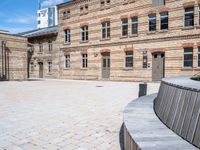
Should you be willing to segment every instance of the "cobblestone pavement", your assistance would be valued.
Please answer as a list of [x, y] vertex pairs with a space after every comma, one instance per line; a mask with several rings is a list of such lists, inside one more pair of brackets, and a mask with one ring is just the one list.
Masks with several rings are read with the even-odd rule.
[[[122, 123], [122, 113], [125, 106], [132, 100], [138, 97], [138, 83], [110, 82], [86, 81], [75, 81], [48, 80], [44, 81], [4, 82], [0, 82], [0, 150], [80, 150], [120, 150], [119, 134]], [[152, 83], [148, 85], [148, 93], [152, 93], [157, 92], [159, 85], [158, 83]]]

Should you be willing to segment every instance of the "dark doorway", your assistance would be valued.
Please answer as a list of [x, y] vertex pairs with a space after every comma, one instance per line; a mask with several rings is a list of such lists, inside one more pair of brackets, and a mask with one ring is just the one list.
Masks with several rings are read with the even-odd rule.
[[165, 74], [164, 76], [165, 70], [164, 72], [165, 64], [165, 53], [161, 52], [155, 52], [157, 53], [153, 53], [152, 56], [152, 80], [155, 81], [160, 81], [163, 77], [164, 79]]
[[43, 62], [39, 62], [38, 65], [39, 63], [39, 78], [43, 78]]
[[104, 53], [102, 55], [102, 78], [105, 79], [109, 79], [110, 77], [110, 53], [108, 52]]
[[0, 59], [0, 81], [3, 80], [9, 80], [9, 50], [6, 46], [6, 42], [4, 41], [2, 41], [1, 44]]

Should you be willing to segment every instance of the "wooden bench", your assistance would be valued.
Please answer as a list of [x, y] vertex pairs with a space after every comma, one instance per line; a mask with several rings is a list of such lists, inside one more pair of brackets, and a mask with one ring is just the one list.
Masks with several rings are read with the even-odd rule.
[[[143, 97], [137, 99], [128, 104], [124, 111], [124, 144], [125, 150], [199, 150], [198, 145], [200, 141], [199, 127], [198, 126], [200, 118], [198, 113], [200, 109], [199, 104], [200, 100], [198, 96], [199, 92], [195, 89], [197, 88], [191, 84], [191, 86], [196, 88], [186, 88], [183, 90], [193, 90], [193, 95], [196, 91], [197, 96], [190, 104], [196, 108], [190, 108], [187, 98], [181, 100], [188, 102], [172, 104], [173, 100], [177, 95], [174, 91], [173, 87], [180, 88], [185, 86], [175, 86], [176, 84], [167, 83], [170, 81], [175, 81], [171, 79], [166, 81], [166, 79], [162, 81], [160, 89], [158, 95], [156, 94], [150, 95]], [[166, 121], [172, 118], [176, 118], [176, 113], [170, 113], [173, 109], [178, 110], [186, 107], [188, 111], [187, 110], [183, 117], [179, 113], [179, 118], [182, 117], [181, 119], [174, 120], [173, 124], [182, 120], [182, 122], [178, 123], [180, 133], [186, 133], [186, 129], [182, 127], [188, 127], [186, 136], [192, 133], [189, 133], [189, 128], [187, 124], [191, 127], [193, 124], [193, 129], [195, 133], [192, 134], [193, 138], [192, 142], [187, 139], [183, 139], [184, 137], [174, 131], [167, 126]], [[194, 113], [189, 113], [189, 108]], [[188, 97], [191, 99], [192, 94]], [[187, 123], [186, 119], [191, 122]], [[195, 140], [196, 146], [193, 142]], [[154, 112], [157, 111], [158, 115]], [[188, 116], [187, 112], [191, 115]], [[186, 80], [183, 77], [182, 80]], [[195, 118], [194, 115], [198, 115]], [[181, 99], [180, 97], [176, 99]], [[179, 108], [179, 104], [181, 105]]]

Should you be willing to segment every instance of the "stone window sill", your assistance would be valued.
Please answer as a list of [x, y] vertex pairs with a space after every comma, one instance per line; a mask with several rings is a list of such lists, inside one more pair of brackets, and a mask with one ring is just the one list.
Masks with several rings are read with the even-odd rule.
[[147, 35], [156, 34], [156, 31], [149, 31], [148, 30]]
[[120, 39], [124, 39], [128, 38], [128, 34], [127, 36], [121, 36]]
[[194, 26], [189, 26], [191, 27], [183, 27], [182, 30], [191, 30], [195, 28]]
[[165, 33], [169, 31], [168, 29], [162, 29], [164, 30], [160, 30], [159, 33]]
[[80, 44], [88, 43], [88, 41], [80, 41]]
[[130, 38], [134, 37], [138, 37], [138, 34], [133, 34], [129, 36]]
[[71, 45], [71, 43], [64, 42], [64, 45]]
[[110, 38], [102, 38], [104, 39], [100, 39], [100, 41], [110, 41], [112, 39]]
[[186, 71], [189, 70], [187, 71], [193, 70], [193, 67], [184, 67], [180, 70], [182, 71]]

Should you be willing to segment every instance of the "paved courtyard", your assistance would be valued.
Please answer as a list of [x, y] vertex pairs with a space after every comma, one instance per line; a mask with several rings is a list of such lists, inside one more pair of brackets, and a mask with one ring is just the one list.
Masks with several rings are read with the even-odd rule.
[[[132, 100], [138, 97], [138, 83], [110, 82], [86, 81], [73, 81], [48, 80], [44, 81], [35, 81], [13, 82], [0, 82], [0, 150], [120, 150], [119, 134], [123, 118], [122, 113], [125, 106]], [[148, 86], [148, 93], [153, 93], [157, 92], [160, 83], [150, 83]]]

